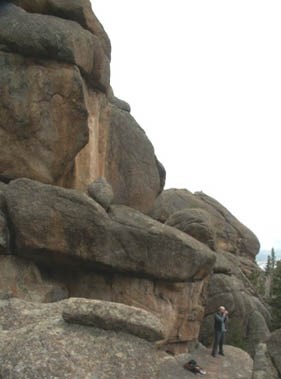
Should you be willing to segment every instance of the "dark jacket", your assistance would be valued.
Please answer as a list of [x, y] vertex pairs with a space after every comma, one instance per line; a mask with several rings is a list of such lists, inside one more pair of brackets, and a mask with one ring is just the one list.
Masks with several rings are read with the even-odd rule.
[[218, 312], [215, 314], [214, 321], [214, 330], [220, 332], [224, 332], [226, 331], [226, 327], [227, 317], [226, 315], [222, 315], [222, 314]]

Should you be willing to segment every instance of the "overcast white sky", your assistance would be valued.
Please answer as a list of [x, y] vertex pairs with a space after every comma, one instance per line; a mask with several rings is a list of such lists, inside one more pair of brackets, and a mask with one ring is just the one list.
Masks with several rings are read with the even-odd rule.
[[111, 82], [116, 96], [125, 100], [131, 105], [131, 113], [145, 131], [154, 146], [157, 157], [163, 164], [167, 172], [166, 188], [186, 188], [192, 192], [202, 191], [218, 200], [257, 235], [263, 248], [281, 248], [281, 216], [280, 141], [279, 134], [281, 123], [281, 1], [213, 0], [92, 0], [93, 10], [102, 23], [112, 42]]

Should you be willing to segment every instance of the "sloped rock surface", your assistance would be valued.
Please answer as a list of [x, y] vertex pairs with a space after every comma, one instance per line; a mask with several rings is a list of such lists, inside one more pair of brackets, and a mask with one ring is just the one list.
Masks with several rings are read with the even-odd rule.
[[[56, 378], [60, 379], [71, 378], [83, 379], [90, 378], [108, 379], [114, 377], [126, 377], [134, 379], [157, 378], [157, 362], [159, 354], [151, 343], [126, 333], [111, 331], [106, 331], [102, 329], [66, 323], [61, 318], [63, 303], [44, 305], [26, 305], [21, 302], [17, 307], [22, 310], [17, 312], [17, 323], [10, 328], [0, 332], [0, 373], [3, 378], [20, 379]], [[6, 307], [11, 314], [11, 306], [16, 307], [13, 300], [1, 302], [0, 315]], [[38, 315], [25, 324], [26, 315], [23, 311], [27, 308], [28, 315], [32, 306], [32, 314]]]
[[[202, 346], [187, 354], [183, 354], [176, 357], [165, 357], [162, 362], [160, 369], [159, 379], [173, 379], [175, 378], [180, 379], [193, 378], [198, 376], [182, 367], [191, 359], [195, 359], [199, 366], [203, 368], [206, 372], [206, 378], [215, 379], [252, 379], [253, 367], [253, 361], [247, 353], [239, 349], [232, 346], [225, 346], [225, 357], [213, 358], [210, 353], [210, 350]], [[202, 377], [199, 373], [198, 377]]]
[[78, 298], [72, 298], [67, 301], [62, 314], [64, 320], [69, 323], [98, 327], [107, 330], [113, 330], [117, 332], [126, 332], [145, 339], [149, 341], [156, 341], [164, 338], [164, 330], [163, 326], [158, 318], [152, 314], [142, 309], [117, 303], [97, 300], [90, 300]]
[[88, 197], [75, 191], [42, 184], [28, 179], [19, 179], [10, 183], [5, 193], [9, 217], [15, 233], [15, 246], [17, 254], [48, 263], [53, 262], [84, 262], [90, 267], [132, 273], [139, 275], [174, 281], [191, 281], [203, 279], [211, 271], [215, 261], [215, 254], [201, 243], [172, 228], [161, 224], [132, 209], [125, 207], [118, 211], [110, 218], [101, 206]]
[[[196, 359], [199, 365], [206, 370], [208, 378], [213, 379], [251, 379], [253, 363], [248, 354], [239, 349], [229, 346], [225, 346], [226, 357], [214, 359], [210, 354], [210, 350], [201, 347], [187, 354], [172, 357], [156, 349], [155, 345], [143, 339], [127, 333], [68, 323], [64, 322], [60, 315], [70, 300], [49, 304], [40, 304], [30, 303], [15, 299], [0, 301], [0, 373], [3, 378], [20, 379], [54, 378], [63, 379], [74, 378], [81, 379], [90, 378], [107, 379], [127, 377], [131, 379], [170, 379], [193, 378], [194, 374], [183, 368], [184, 363], [191, 359]], [[14, 320], [8, 324], [7, 319]]]
[[[0, 330], [4, 332], [2, 336], [9, 336], [9, 332], [15, 330], [21, 329], [21, 328], [34, 325], [39, 323], [44, 320], [46, 321], [52, 318], [60, 318], [63, 307], [64, 302], [57, 302], [44, 304], [36, 302], [31, 302], [16, 298], [11, 298], [7, 299], [0, 299]], [[2, 340], [0, 343], [1, 350], [4, 344]]]

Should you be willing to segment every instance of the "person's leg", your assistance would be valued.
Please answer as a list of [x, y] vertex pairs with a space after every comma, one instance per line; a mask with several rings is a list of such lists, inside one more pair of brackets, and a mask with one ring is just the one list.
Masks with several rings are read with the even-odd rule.
[[220, 355], [224, 355], [223, 349], [224, 339], [224, 333], [222, 332], [220, 336], [219, 345], [219, 353]]
[[214, 336], [213, 346], [212, 351], [212, 355], [215, 356], [216, 356], [218, 350], [219, 340], [220, 342], [220, 337], [221, 333], [219, 331], [215, 331]]

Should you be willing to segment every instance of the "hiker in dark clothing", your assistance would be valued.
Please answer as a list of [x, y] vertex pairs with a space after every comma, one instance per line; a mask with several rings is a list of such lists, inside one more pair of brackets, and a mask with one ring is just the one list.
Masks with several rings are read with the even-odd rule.
[[218, 312], [215, 314], [214, 319], [214, 339], [212, 351], [212, 356], [215, 357], [219, 349], [219, 355], [224, 355], [223, 348], [224, 339], [224, 335], [226, 331], [226, 324], [228, 317], [228, 312], [225, 308], [224, 306], [220, 306]]

